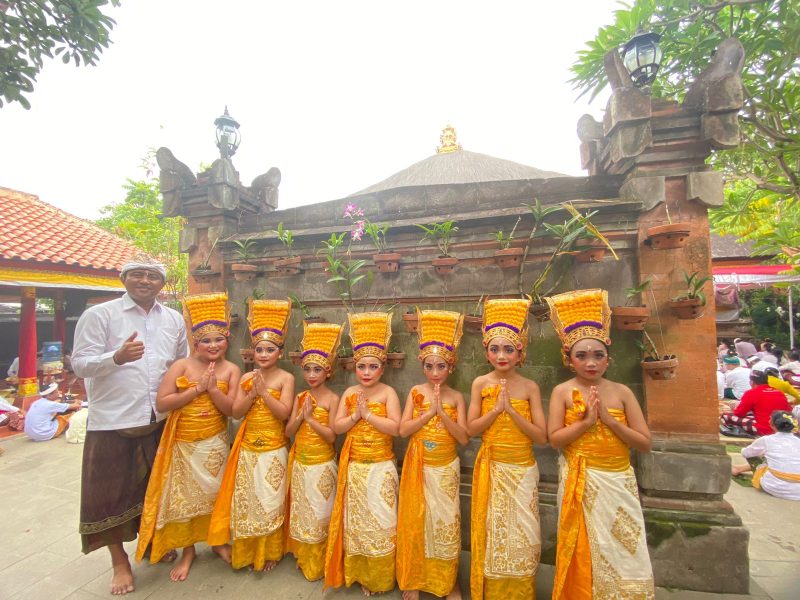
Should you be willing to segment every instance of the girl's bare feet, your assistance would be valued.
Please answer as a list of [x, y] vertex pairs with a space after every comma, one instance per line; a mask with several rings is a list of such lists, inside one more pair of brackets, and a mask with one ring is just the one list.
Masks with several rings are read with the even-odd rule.
[[225, 545], [212, 546], [212, 551], [227, 564], [231, 564], [232, 560], [232, 548], [230, 544], [223, 544]]
[[269, 560], [271, 561], [266, 561], [263, 570], [263, 572], [268, 572], [272, 570], [277, 566], [278, 562], [279, 561]]
[[419, 600], [419, 591], [417, 590], [407, 590], [402, 592], [402, 596], [403, 600]]
[[132, 571], [128, 557], [121, 544], [114, 544], [109, 546], [109, 550], [111, 554], [113, 571], [110, 592], [114, 595], [124, 595], [134, 591], [134, 583]]
[[194, 546], [193, 545], [184, 548], [180, 559], [170, 572], [170, 576], [171, 580], [177, 582], [186, 580], [187, 578], [196, 554]]
[[375, 594], [371, 591], [363, 585], [361, 585], [361, 589], [364, 596], [369, 597]]
[[461, 600], [462, 598], [460, 586], [457, 580], [452, 591], [446, 596], [446, 600]]
[[178, 555], [176, 550], [171, 550], [162, 556], [159, 562], [162, 563], [172, 563], [177, 559]]

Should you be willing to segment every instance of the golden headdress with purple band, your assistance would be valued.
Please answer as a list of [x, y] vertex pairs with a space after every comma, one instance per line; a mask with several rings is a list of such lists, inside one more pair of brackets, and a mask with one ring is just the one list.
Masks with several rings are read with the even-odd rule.
[[363, 358], [371, 356], [377, 358], [382, 362], [386, 362], [391, 332], [391, 312], [367, 312], [363, 313], [352, 313], [348, 315], [350, 329], [349, 333], [351, 340], [355, 363]]
[[451, 366], [457, 362], [457, 349], [463, 333], [463, 315], [457, 312], [437, 310], [421, 310], [417, 307], [418, 320], [419, 358], [422, 362], [429, 356], [439, 356]]
[[301, 347], [302, 352], [301, 365], [314, 364], [321, 366], [328, 373], [332, 372], [336, 362], [338, 348], [340, 343], [343, 326], [338, 324], [326, 323], [308, 323], [303, 321], [304, 331]]
[[291, 312], [291, 300], [265, 299], [248, 298], [248, 304], [249, 310], [248, 319], [251, 336], [252, 345], [256, 346], [260, 341], [269, 341], [280, 347], [283, 346], [288, 327], [288, 323]]
[[527, 296], [523, 298], [501, 299], [488, 299], [484, 300], [483, 325], [482, 329], [483, 335], [483, 343], [486, 347], [493, 338], [502, 337], [512, 342], [522, 353], [522, 360], [524, 360], [525, 349], [528, 343], [528, 312], [531, 302], [531, 298]]
[[611, 313], [608, 303], [608, 295], [606, 290], [598, 289], [588, 289], [569, 292], [545, 298], [550, 307], [550, 319], [561, 341], [565, 361], [574, 343], [581, 339], [588, 338], [599, 340], [607, 346], [611, 344], [609, 333]]
[[186, 296], [183, 300], [183, 314], [190, 324], [192, 337], [197, 340], [209, 333], [221, 333], [227, 337], [229, 333], [229, 307], [227, 293], [211, 293]]

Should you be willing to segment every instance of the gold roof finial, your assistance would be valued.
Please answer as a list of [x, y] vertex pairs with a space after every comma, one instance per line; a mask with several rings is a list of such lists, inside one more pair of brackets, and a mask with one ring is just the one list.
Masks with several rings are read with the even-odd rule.
[[449, 123], [443, 130], [440, 136], [440, 140], [441, 146], [437, 147], [437, 153], [442, 154], [454, 152], [463, 149], [457, 141], [456, 131]]

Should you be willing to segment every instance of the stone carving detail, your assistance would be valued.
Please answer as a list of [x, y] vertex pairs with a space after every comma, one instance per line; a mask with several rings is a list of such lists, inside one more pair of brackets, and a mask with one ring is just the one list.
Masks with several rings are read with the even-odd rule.
[[251, 184], [250, 188], [253, 195], [260, 208], [267, 212], [278, 209], [278, 187], [281, 181], [281, 171], [276, 167], [272, 167], [267, 172], [256, 177]]
[[196, 177], [188, 166], [177, 159], [167, 147], [160, 147], [156, 153], [156, 161], [160, 168], [160, 189], [164, 199], [163, 208], [163, 214], [167, 217], [172, 217], [180, 215], [182, 210], [182, 200], [183, 190], [196, 184]]

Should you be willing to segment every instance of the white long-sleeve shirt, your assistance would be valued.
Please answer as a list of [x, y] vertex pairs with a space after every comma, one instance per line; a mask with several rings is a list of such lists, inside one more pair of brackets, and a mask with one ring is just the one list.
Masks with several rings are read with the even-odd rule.
[[[800, 475], [800, 439], [791, 433], [779, 432], [756, 439], [756, 440], [748, 446], [742, 449], [741, 454], [746, 458], [763, 456], [769, 468], [785, 473]], [[794, 500], [800, 500], [800, 483], [786, 481], [766, 472], [762, 477], [760, 482], [762, 490], [777, 497]]]
[[[155, 411], [156, 394], [162, 378], [173, 362], [188, 355], [187, 336], [183, 317], [176, 311], [156, 302], [149, 312], [145, 312], [126, 293], [120, 298], [90, 308], [83, 313], [76, 327], [72, 359], [74, 373], [85, 380], [89, 405], [88, 430], [113, 430], [146, 425], [151, 422], [151, 412], [155, 412], [158, 422], [167, 416]], [[120, 366], [115, 363], [112, 356], [134, 332], [138, 332], [136, 340], [144, 343], [144, 356], [140, 359]]]

